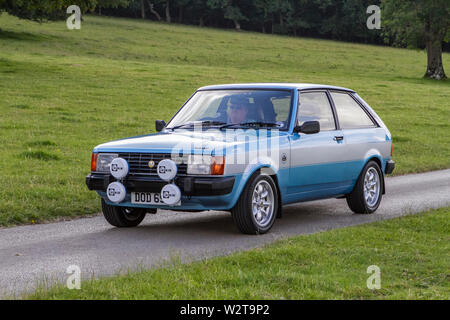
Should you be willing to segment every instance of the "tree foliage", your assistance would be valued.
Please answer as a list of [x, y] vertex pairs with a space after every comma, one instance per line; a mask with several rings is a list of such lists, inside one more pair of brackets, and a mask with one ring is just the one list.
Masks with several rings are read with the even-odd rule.
[[[79, 5], [83, 13], [92, 11], [96, 6], [99, 14], [149, 19], [222, 28], [231, 28], [271, 33], [380, 44], [386, 43], [391, 45], [424, 48], [433, 53], [442, 50], [450, 50], [450, 45], [444, 42], [444, 46], [439, 48], [439, 43], [450, 40], [449, 24], [450, 18], [450, 0], [0, 0], [0, 10], [22, 18], [39, 21], [63, 18], [67, 17], [65, 9], [72, 4]], [[381, 20], [382, 30], [369, 30], [365, 24], [369, 15], [365, 12], [370, 5], [382, 5]]]
[[100, 8], [113, 8], [124, 7], [128, 7], [132, 1], [133, 0], [97, 0], [97, 7]]
[[5, 11], [12, 15], [22, 18], [36, 21], [53, 20], [61, 19], [67, 16], [66, 9], [71, 5], [78, 5], [83, 13], [88, 12], [93, 10], [97, 4], [97, 0], [0, 0], [0, 12]]

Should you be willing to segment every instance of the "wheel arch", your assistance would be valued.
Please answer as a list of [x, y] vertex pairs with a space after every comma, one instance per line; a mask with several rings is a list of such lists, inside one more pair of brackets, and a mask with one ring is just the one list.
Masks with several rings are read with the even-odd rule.
[[233, 204], [233, 208], [235, 206], [239, 198], [241, 197], [242, 193], [249, 182], [257, 174], [264, 174], [270, 176], [273, 180], [277, 189], [278, 197], [278, 211], [276, 215], [277, 218], [281, 218], [282, 214], [282, 196], [280, 186], [279, 187], [278, 171], [275, 167], [269, 164], [258, 164], [248, 168], [243, 174], [238, 190], [237, 195]]
[[382, 192], [382, 194], [385, 194], [385, 180], [383, 167], [383, 163], [381, 159], [381, 156], [377, 155], [371, 155], [373, 156], [369, 157], [365, 163], [363, 168], [366, 166], [368, 162], [372, 161], [376, 162], [379, 165], [381, 173]]

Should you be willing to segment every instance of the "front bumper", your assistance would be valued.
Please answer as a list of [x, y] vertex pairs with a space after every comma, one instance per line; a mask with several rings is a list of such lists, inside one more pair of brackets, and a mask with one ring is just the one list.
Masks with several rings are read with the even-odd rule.
[[385, 172], [386, 174], [390, 174], [394, 171], [395, 167], [395, 162], [392, 160], [388, 160], [386, 164]]
[[[208, 196], [225, 195], [232, 192], [235, 180], [235, 176], [225, 177], [187, 177], [177, 177], [174, 182], [180, 189], [183, 195], [188, 196]], [[168, 183], [155, 176], [129, 176], [122, 180], [127, 192], [160, 192], [163, 186]], [[106, 191], [109, 184], [115, 180], [110, 174], [104, 174], [92, 173], [86, 177], [86, 183], [89, 190]]]

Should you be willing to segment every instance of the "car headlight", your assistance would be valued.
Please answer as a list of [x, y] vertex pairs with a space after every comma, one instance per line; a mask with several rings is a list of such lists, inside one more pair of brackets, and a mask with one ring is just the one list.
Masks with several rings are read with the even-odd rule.
[[224, 175], [225, 160], [225, 156], [216, 156], [194, 155], [190, 155], [188, 159], [187, 174], [200, 175]]
[[110, 165], [113, 159], [118, 157], [118, 154], [106, 153], [97, 153], [99, 154], [92, 153], [91, 171], [102, 172], [109, 172], [110, 170]]

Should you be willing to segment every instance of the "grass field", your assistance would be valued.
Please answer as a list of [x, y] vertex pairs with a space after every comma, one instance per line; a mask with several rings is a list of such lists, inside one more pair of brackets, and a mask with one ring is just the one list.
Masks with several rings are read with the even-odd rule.
[[[446, 299], [450, 299], [450, 259], [449, 254], [450, 208], [442, 208], [417, 215], [303, 236], [282, 240], [262, 248], [189, 264], [174, 263], [169, 267], [82, 282], [80, 290], [70, 290], [61, 285], [47, 290], [43, 287], [27, 298], [34, 299]], [[367, 268], [372, 265], [379, 266], [381, 273], [381, 289], [369, 290], [367, 286]]]
[[[41, 24], [17, 19], [2, 13], [0, 17], [0, 139], [1, 165], [0, 208], [0, 226], [39, 222], [58, 218], [92, 214], [100, 211], [100, 203], [95, 193], [87, 190], [83, 180], [89, 171], [91, 150], [97, 144], [114, 139], [153, 132], [155, 119], [168, 119], [197, 87], [208, 84], [246, 82], [308, 82], [338, 85], [353, 88], [372, 105], [391, 130], [394, 140], [394, 158], [397, 163], [396, 175], [450, 167], [450, 81], [440, 82], [421, 79], [426, 67], [426, 52], [356, 44], [180, 26], [126, 19], [86, 16], [80, 30], [67, 30], [64, 21]], [[450, 73], [450, 54], [444, 54], [444, 64]]]

